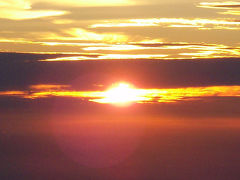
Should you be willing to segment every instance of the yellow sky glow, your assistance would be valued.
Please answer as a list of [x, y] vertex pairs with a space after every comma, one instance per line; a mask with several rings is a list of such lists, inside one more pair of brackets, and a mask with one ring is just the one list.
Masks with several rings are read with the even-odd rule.
[[0, 0], [0, 18], [4, 18], [14, 20], [34, 19], [45, 17], [54, 16], [59, 16], [67, 13], [66, 11], [58, 10], [33, 10], [32, 8], [32, 4], [30, 1], [22, 0]]
[[[122, 6], [131, 5], [135, 5], [136, 3], [135, 1], [127, 0], [100, 0], [102, 1], [96, 0], [63, 0], [57, 0], [59, 1], [55, 1], [54, 4], [69, 6], [80, 7], [88, 7], [105, 6]], [[50, 1], [44, 0], [29, 0], [33, 3], [40, 2], [48, 2]]]

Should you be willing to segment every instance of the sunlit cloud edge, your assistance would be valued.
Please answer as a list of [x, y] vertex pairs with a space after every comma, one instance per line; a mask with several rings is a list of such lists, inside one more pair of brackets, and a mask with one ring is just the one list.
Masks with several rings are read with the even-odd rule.
[[[206, 97], [240, 97], [240, 86], [218, 86], [196, 87], [177, 88], [161, 89], [146, 89], [136, 88], [127, 84], [123, 84], [119, 83], [118, 86], [123, 87], [126, 92], [131, 103], [172, 103], [181, 101], [185, 101], [200, 100]], [[104, 104], [112, 104], [116, 102], [115, 98], [119, 95], [120, 99], [124, 99], [124, 97], [121, 98], [122, 93], [121, 95], [120, 91], [112, 91], [111, 93], [112, 89], [108, 89], [104, 91], [84, 91], [72, 90], [70, 85], [59, 85], [43, 84], [38, 85], [33, 85], [29, 87], [29, 90], [23, 91], [0, 91], [0, 97], [14, 97], [26, 99], [34, 99], [55, 97], [76, 98], [87, 101], [92, 102]], [[111, 97], [114, 92], [114, 98]]]

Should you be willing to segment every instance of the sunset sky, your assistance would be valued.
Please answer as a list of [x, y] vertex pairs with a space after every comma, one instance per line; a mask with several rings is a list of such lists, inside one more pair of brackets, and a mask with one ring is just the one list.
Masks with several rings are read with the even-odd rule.
[[240, 10], [240, 3], [236, 1], [205, 2], [194, 0], [175, 0], [161, 1], [151, 0], [147, 1], [143, 0], [114, 0], [110, 1], [106, 0], [101, 1], [93, 0], [84, 1], [66, 0], [53, 1], [35, 0], [2, 0], [0, 3], [0, 20], [1, 26], [0, 33], [1, 51], [8, 52], [61, 52], [92, 54], [98, 54], [105, 58], [109, 59], [114, 58], [116, 54], [118, 58], [123, 58], [127, 55], [131, 58], [162, 58], [166, 59], [179, 58], [201, 58], [224, 57], [239, 57], [240, 38], [239, 34], [240, 24], [239, 18]]
[[180, 180], [240, 180], [240, 175], [240, 108], [240, 1], [160, 0], [61, 0], [56, 1], [42, 0], [0, 0], [0, 148], [0, 180], [51, 180], [55, 179], [62, 180]]

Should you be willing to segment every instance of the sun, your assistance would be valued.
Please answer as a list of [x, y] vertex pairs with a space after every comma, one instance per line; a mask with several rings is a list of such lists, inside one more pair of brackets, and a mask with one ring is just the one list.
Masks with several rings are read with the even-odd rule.
[[121, 83], [116, 83], [112, 85], [109, 89], [104, 92], [103, 97], [102, 99], [98, 99], [97, 102], [102, 103], [112, 104], [118, 106], [127, 106], [142, 99], [141, 95], [140, 97], [138, 89], [136, 89], [131, 85], [127, 83], [123, 82], [119, 82]]

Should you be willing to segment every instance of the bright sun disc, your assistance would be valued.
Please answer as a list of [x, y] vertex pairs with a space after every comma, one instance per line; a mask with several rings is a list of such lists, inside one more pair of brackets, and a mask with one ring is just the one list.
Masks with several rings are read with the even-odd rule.
[[119, 106], [125, 106], [129, 105], [134, 102], [136, 102], [142, 99], [141, 95], [140, 97], [139, 94], [139, 90], [134, 88], [129, 84], [125, 83], [119, 83], [115, 84], [108, 90], [104, 92], [104, 98], [102, 99], [96, 100], [97, 102], [102, 103], [108, 103], [113, 104]]

